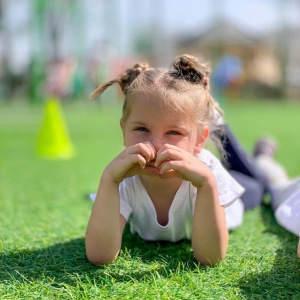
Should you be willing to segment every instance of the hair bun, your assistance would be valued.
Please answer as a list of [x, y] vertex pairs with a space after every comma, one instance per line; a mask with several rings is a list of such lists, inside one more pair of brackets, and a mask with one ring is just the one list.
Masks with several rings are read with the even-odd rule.
[[135, 79], [143, 72], [149, 69], [149, 65], [146, 63], [137, 63], [139, 64], [136, 64], [131, 68], [128, 69], [122, 74], [120, 76], [119, 83], [125, 95], [126, 93], [128, 88]]
[[184, 79], [194, 83], [201, 83], [206, 87], [208, 83], [208, 79], [209, 71], [206, 65], [200, 63], [195, 57], [185, 54], [184, 55], [178, 56], [174, 61], [172, 65], [172, 66], [175, 70], [175, 72], [171, 74], [176, 77], [179, 78]]

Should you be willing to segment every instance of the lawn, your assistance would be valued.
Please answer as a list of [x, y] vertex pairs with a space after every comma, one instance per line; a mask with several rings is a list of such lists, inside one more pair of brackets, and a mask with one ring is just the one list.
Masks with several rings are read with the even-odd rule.
[[[95, 192], [103, 168], [122, 148], [122, 136], [118, 127], [121, 106], [86, 102], [78, 102], [64, 105], [64, 114], [77, 155], [71, 160], [51, 160], [38, 157], [36, 153], [37, 134], [43, 118], [43, 106], [31, 107], [21, 103], [0, 104], [0, 293], [0, 299], [215, 299], [300, 299], [300, 261], [296, 256], [297, 238], [280, 227], [276, 222], [269, 206], [262, 206], [246, 213], [243, 226], [230, 234], [228, 253], [224, 261], [213, 268], [199, 266], [194, 259], [189, 242], [185, 241], [176, 244], [164, 243], [147, 243], [135, 235], [131, 235], [126, 227], [121, 254], [114, 265], [96, 268], [86, 260], [84, 241], [85, 230], [92, 205], [87, 196], [91, 192]], [[271, 135], [279, 141], [277, 158], [287, 169], [291, 176], [298, 176], [300, 172], [300, 103], [240, 101], [226, 104], [226, 119], [247, 150], [251, 152], [253, 143], [260, 136]]]

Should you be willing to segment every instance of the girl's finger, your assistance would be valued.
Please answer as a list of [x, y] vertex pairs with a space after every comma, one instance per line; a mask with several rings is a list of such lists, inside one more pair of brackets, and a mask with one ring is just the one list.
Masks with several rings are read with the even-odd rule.
[[131, 168], [133, 166], [137, 164], [139, 165], [141, 169], [145, 168], [146, 162], [146, 160], [144, 156], [139, 153], [132, 153], [134, 154], [130, 154], [126, 157], [124, 157], [124, 158], [126, 162], [127, 168]]
[[188, 154], [186, 151], [186, 153], [179, 151], [176, 149], [167, 149], [165, 150], [160, 152], [157, 156], [155, 164], [156, 167], [160, 167], [160, 165], [167, 161], [176, 160], [180, 160], [184, 159], [184, 156]]
[[158, 150], [157, 155], [159, 155], [163, 152], [169, 149], [172, 150], [172, 149], [177, 151], [180, 152], [185, 152], [187, 151], [183, 149], [173, 145], [169, 144], [165, 144]]
[[156, 155], [156, 151], [153, 145], [149, 142], [145, 142], [144, 145], [148, 148], [150, 156], [149, 154], [148, 162], [149, 161], [150, 161], [154, 159]]
[[130, 154], [139, 154], [143, 156], [147, 162], [155, 158], [155, 150], [153, 146], [149, 143], [139, 143], [135, 145], [128, 148], [129, 155]]
[[[180, 171], [183, 167], [183, 163], [184, 162], [175, 160], [171, 160], [169, 161], [165, 161], [162, 165], [161, 163], [160, 173], [161, 175], [165, 174], [169, 172], [179, 172], [180, 174]], [[177, 176], [178, 178], [178, 175]]]

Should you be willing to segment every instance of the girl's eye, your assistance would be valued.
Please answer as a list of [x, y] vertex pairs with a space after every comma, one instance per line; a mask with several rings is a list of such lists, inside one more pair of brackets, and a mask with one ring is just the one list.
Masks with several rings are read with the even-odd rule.
[[134, 129], [136, 130], [134, 131], [138, 131], [147, 132], [150, 131], [145, 127], [138, 127]]
[[168, 132], [168, 134], [173, 135], [181, 135], [181, 133], [180, 132], [175, 130], [172, 130]]

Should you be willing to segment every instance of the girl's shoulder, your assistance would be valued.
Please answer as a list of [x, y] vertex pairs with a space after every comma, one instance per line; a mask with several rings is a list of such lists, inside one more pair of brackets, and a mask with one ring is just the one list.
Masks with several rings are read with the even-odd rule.
[[202, 149], [202, 150], [197, 156], [200, 161], [201, 161], [211, 169], [215, 166], [217, 165], [221, 165], [220, 160], [215, 156], [208, 150], [206, 149]]
[[220, 204], [225, 207], [231, 205], [234, 201], [238, 199], [244, 191], [244, 188], [237, 183], [234, 179], [227, 171], [223, 166], [218, 158], [212, 154], [209, 150], [203, 149], [197, 157], [213, 172], [217, 181], [218, 188], [220, 200]]

